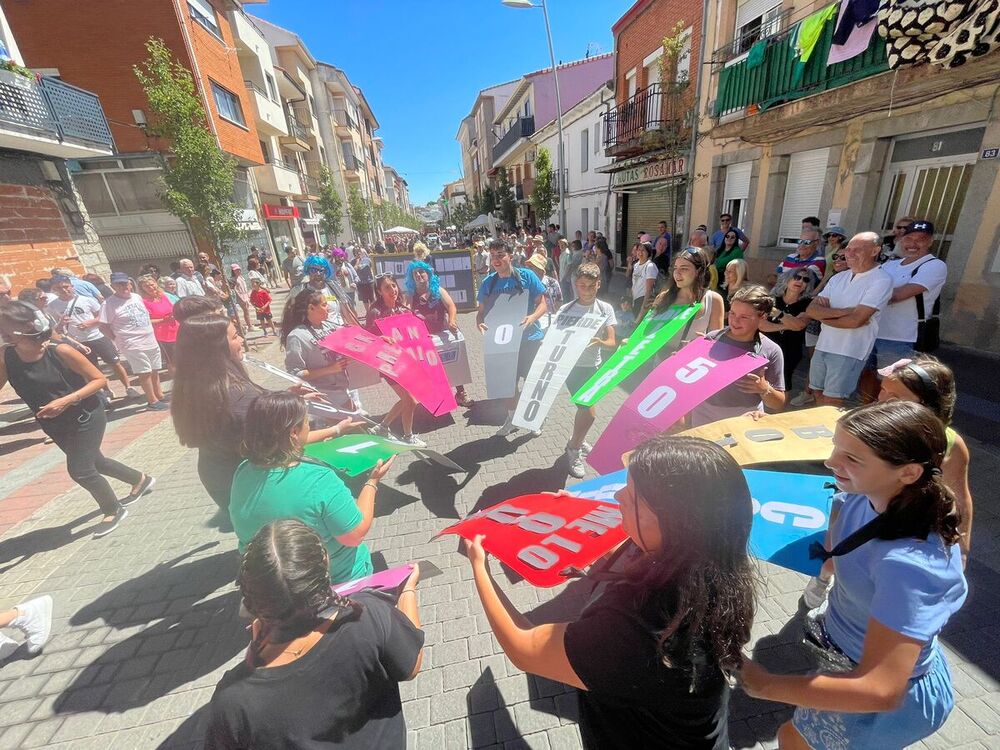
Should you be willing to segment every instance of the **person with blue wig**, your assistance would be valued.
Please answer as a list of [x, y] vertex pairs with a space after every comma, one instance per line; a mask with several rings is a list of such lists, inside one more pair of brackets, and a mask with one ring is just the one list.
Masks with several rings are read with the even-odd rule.
[[291, 291], [289, 299], [293, 298], [303, 291], [318, 291], [323, 293], [329, 306], [331, 321], [337, 324], [361, 325], [349, 297], [334, 278], [334, 270], [329, 260], [321, 255], [311, 255], [303, 262], [303, 271], [305, 275], [302, 284]]
[[[457, 321], [457, 307], [447, 290], [441, 287], [438, 275], [430, 264], [421, 260], [415, 260], [409, 264], [404, 284], [410, 306], [416, 316], [424, 320], [429, 333], [440, 341], [446, 329], [453, 338], [459, 336]], [[464, 385], [458, 384], [455, 391], [456, 402], [464, 408], [471, 408], [474, 403], [465, 391]]]

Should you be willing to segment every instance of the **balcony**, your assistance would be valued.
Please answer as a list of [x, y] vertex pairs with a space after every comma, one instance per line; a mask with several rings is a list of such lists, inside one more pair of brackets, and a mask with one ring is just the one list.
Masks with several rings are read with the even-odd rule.
[[884, 41], [878, 34], [874, 34], [867, 50], [857, 57], [829, 66], [827, 60], [835, 28], [835, 23], [827, 23], [813, 52], [806, 64], [799, 62], [789, 42], [797, 27], [793, 26], [755, 43], [766, 45], [762, 61], [750, 67], [748, 56], [717, 69], [718, 84], [713, 115], [719, 117], [741, 113], [749, 115], [820, 92], [841, 87], [886, 71], [888, 67]]
[[312, 134], [312, 130], [310, 126], [302, 122], [290, 113], [286, 113], [286, 121], [288, 133], [280, 138], [281, 144], [291, 150], [301, 152], [306, 152], [311, 150], [312, 146], [309, 141]]
[[534, 117], [521, 117], [514, 124], [493, 148], [492, 154], [494, 163], [498, 163], [503, 155], [509, 150], [522, 138], [527, 138], [535, 133]]
[[294, 167], [278, 159], [272, 159], [268, 164], [252, 167], [260, 192], [280, 196], [302, 195], [303, 187], [298, 173]]
[[338, 129], [342, 129], [344, 131], [337, 133], [343, 135], [350, 135], [350, 132], [359, 130], [358, 124], [350, 114], [345, 110], [334, 110], [334, 121]]
[[114, 142], [99, 99], [96, 95], [53, 78], [31, 78], [6, 70], [0, 70], [0, 147], [41, 154], [58, 158], [71, 159], [108, 155], [114, 152]]
[[258, 130], [270, 135], [287, 136], [288, 132], [287, 125], [281, 105], [271, 99], [266, 91], [258, 84], [249, 80], [244, 81], [253, 103], [255, 120]]
[[238, 1], [230, 4], [226, 14], [235, 40], [239, 48], [247, 51], [260, 58], [270, 55], [269, 47], [263, 34], [256, 24], [244, 10]]
[[688, 142], [690, 108], [684, 93], [688, 90], [688, 82], [669, 84], [655, 83], [641, 90], [609, 112], [605, 119], [604, 147], [607, 156], [626, 157], [645, 152], [679, 146]]
[[311, 199], [317, 199], [319, 195], [320, 187], [319, 181], [315, 178], [305, 173], [300, 172], [299, 175], [301, 186], [301, 191], [299, 194], [307, 197]]

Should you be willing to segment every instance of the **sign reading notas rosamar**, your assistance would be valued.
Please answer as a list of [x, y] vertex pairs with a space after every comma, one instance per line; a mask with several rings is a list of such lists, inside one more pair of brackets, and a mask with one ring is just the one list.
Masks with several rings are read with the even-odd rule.
[[612, 187], [620, 187], [625, 185], [638, 184], [666, 179], [686, 174], [687, 170], [687, 165], [685, 157], [676, 157], [676, 158], [653, 161], [615, 172], [613, 176]]

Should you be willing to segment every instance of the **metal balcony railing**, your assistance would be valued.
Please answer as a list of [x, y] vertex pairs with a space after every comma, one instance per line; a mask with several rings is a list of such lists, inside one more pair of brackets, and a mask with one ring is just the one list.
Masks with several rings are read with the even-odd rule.
[[521, 138], [527, 138], [535, 133], [534, 117], [520, 117], [492, 149], [494, 163]]
[[351, 115], [346, 110], [334, 110], [334, 117], [338, 126], [345, 126], [355, 130], [359, 129], [357, 123]]
[[294, 163], [287, 162], [279, 158], [271, 158], [267, 160], [267, 163], [281, 168], [289, 170], [298, 174], [297, 167]]
[[757, 22], [749, 23], [737, 31], [732, 40], [714, 51], [711, 57], [712, 64], [722, 64], [749, 51], [757, 41], [778, 35], [788, 27], [789, 20], [793, 13], [793, 8], [784, 9], [779, 5], [765, 13]]
[[290, 135], [299, 140], [306, 141], [309, 137], [312, 130], [294, 116], [290, 113], [286, 115], [286, 119]]
[[304, 173], [298, 173], [303, 187], [303, 194], [312, 195], [318, 195], [320, 187], [318, 180]]
[[266, 90], [258, 84], [250, 80], [243, 80], [247, 89], [256, 93], [268, 100], [274, 102], [274, 100]]
[[689, 108], [683, 98], [688, 86], [686, 82], [667, 84], [655, 83], [639, 91], [608, 113], [605, 119], [604, 147], [615, 156], [631, 151], [651, 150], [669, 145], [668, 141], [684, 137], [687, 126]]
[[114, 142], [98, 96], [54, 78], [29, 78], [13, 72], [0, 70], [0, 129], [11, 129], [50, 138], [57, 141], [70, 141], [114, 151]]
[[828, 66], [827, 60], [835, 29], [835, 24], [827, 23], [807, 63], [801, 62], [790, 44], [790, 36], [796, 32], [796, 25], [757, 43], [767, 45], [760, 60], [751, 67], [747, 58], [718, 69], [718, 83], [713, 114], [719, 117], [752, 107], [759, 111], [823, 91], [840, 87], [888, 71], [885, 41], [878, 34], [874, 34], [868, 47], [862, 54], [848, 60]]

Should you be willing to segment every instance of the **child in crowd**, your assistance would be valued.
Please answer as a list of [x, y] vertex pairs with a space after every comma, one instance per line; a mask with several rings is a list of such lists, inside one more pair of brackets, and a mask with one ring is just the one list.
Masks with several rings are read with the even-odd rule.
[[618, 330], [620, 334], [620, 339], [626, 339], [630, 335], [636, 326], [636, 322], [632, 307], [632, 301], [628, 294], [619, 299], [619, 310], [617, 314], [618, 326]]
[[272, 334], [277, 335], [273, 320], [273, 316], [270, 305], [272, 298], [269, 292], [260, 279], [254, 278], [252, 281], [252, 290], [250, 294], [250, 301], [256, 311], [257, 320], [262, 330], [264, 336], [267, 336], [267, 328], [270, 327]]

